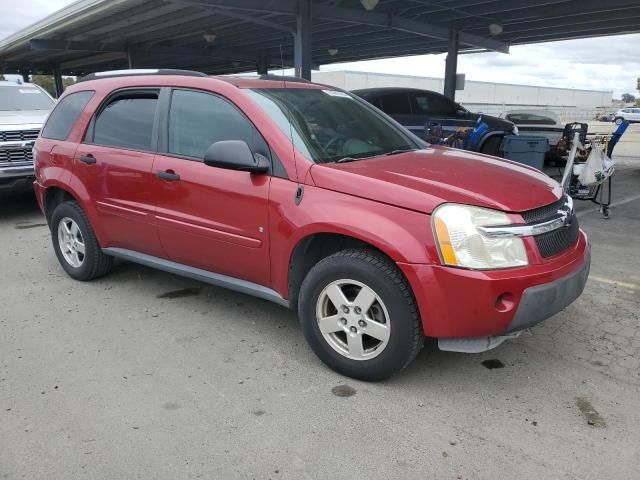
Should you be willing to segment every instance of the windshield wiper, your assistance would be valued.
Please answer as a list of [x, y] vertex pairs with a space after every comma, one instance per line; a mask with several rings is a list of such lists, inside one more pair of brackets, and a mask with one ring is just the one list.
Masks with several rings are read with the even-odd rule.
[[418, 149], [409, 148], [411, 149], [400, 149], [394, 150], [384, 155], [388, 156], [395, 155], [399, 154], [414, 151]]
[[[361, 158], [345, 157], [339, 159], [334, 163], [346, 163], [361, 160]], [[366, 158], [365, 156], [364, 158]]]

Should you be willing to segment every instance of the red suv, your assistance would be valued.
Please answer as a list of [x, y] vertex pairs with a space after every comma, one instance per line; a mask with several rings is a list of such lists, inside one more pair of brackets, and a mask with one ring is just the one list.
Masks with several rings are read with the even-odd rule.
[[425, 336], [436, 337], [442, 350], [481, 352], [562, 310], [581, 294], [589, 272], [590, 252], [586, 236], [579, 228], [572, 204], [555, 181], [528, 167], [479, 154], [428, 145], [358, 97], [331, 87], [291, 79], [211, 77], [193, 72], [169, 71], [141, 72], [129, 71], [93, 74], [66, 90], [49, 118], [35, 146], [37, 198], [51, 228], [54, 248], [62, 267], [73, 278], [85, 281], [107, 274], [117, 257], [271, 300], [298, 312], [302, 329], [313, 351], [329, 366], [344, 375], [367, 380], [384, 379], [408, 365], [420, 351]]

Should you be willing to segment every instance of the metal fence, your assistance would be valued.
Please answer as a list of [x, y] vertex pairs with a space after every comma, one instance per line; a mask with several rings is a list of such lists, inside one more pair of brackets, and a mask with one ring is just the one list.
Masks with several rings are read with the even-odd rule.
[[587, 122], [594, 121], [597, 116], [607, 113], [615, 112], [616, 108], [597, 107], [583, 108], [572, 106], [544, 105], [543, 106], [494, 104], [463, 103], [463, 106], [473, 112], [479, 112], [494, 116], [500, 116], [501, 113], [511, 110], [543, 111], [550, 111], [556, 114], [560, 119], [560, 123], [579, 122]]

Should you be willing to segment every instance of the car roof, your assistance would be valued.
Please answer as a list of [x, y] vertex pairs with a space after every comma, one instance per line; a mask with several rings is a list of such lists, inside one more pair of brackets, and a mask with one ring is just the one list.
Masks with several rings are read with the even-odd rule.
[[145, 69], [141, 70], [122, 70], [99, 72], [85, 76], [78, 81], [75, 85], [103, 85], [108, 84], [110, 88], [133, 86], [145, 84], [152, 86], [161, 87], [165, 85], [178, 86], [203, 86], [212, 81], [217, 82], [224, 82], [240, 88], [277, 88], [336, 89], [329, 86], [310, 82], [299, 78], [273, 75], [251, 76], [209, 76], [200, 72], [166, 69]]
[[445, 96], [441, 94], [441, 93], [429, 90], [423, 89], [414, 88], [406, 87], [377, 87], [373, 88], [358, 89], [352, 90], [352, 93], [359, 95], [366, 93], [369, 94], [377, 94], [400, 93], [410, 93], [408, 92], [425, 93], [434, 94], [440, 96]]
[[31, 83], [18, 83], [13, 81], [3, 80], [5, 81], [0, 81], [0, 87], [28, 87], [39, 88], [38, 85]]

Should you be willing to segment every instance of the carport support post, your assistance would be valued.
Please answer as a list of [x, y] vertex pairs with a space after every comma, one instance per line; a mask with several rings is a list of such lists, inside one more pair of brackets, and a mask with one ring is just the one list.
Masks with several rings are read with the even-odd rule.
[[23, 83], [29, 83], [29, 75], [28, 71], [24, 70], [21, 70], [20, 73], [22, 77], [23, 81]]
[[62, 95], [63, 91], [63, 86], [62, 77], [61, 73], [57, 67], [56, 66], [53, 70], [53, 75], [56, 97], [57, 98], [58, 98]]
[[267, 75], [268, 73], [268, 60], [266, 56], [265, 55], [261, 55], [257, 63], [257, 73], [260, 75]]
[[455, 101], [457, 65], [459, 44], [459, 35], [458, 31], [451, 29], [449, 37], [448, 49], [445, 68], [444, 89], [444, 95], [450, 99]]
[[298, 0], [298, 10], [296, 26], [296, 31], [294, 41], [294, 59], [295, 75], [300, 78], [311, 80], [312, 46], [312, 12], [310, 0]]

